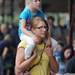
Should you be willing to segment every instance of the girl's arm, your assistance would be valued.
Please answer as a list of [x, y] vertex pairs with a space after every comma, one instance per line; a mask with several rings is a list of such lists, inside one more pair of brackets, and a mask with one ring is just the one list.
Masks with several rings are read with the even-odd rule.
[[30, 31], [29, 32], [26, 28], [26, 21], [23, 19], [20, 20], [21, 28], [22, 32], [26, 35], [27, 35], [32, 38], [33, 38], [34, 42], [37, 43], [38, 43], [39, 39], [35, 36], [35, 34]]
[[21, 28], [22, 32], [27, 35], [31, 37], [33, 37], [33, 33], [32, 32], [27, 30], [26, 27], [26, 20], [22, 19], [20, 20]]

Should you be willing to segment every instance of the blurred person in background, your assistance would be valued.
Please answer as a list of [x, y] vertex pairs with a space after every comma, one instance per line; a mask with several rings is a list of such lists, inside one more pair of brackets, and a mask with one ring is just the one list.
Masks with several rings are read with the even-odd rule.
[[58, 41], [61, 39], [61, 32], [59, 26], [55, 25], [54, 24], [55, 18], [52, 16], [48, 16], [47, 19], [48, 25], [50, 29], [49, 28], [49, 33], [50, 33], [52, 38]]
[[51, 37], [54, 39], [58, 41], [61, 41], [64, 45], [68, 45], [68, 41], [67, 41], [69, 37], [68, 33], [69, 35], [69, 28], [68, 30], [67, 25], [62, 25], [60, 24], [56, 25], [54, 24], [55, 20], [56, 19], [52, 16], [48, 16], [47, 18], [49, 28], [50, 26], [49, 32], [51, 32]]
[[0, 51], [2, 58], [3, 62], [4, 74], [5, 75], [14, 75], [14, 69], [15, 61], [16, 51], [16, 47], [18, 46], [16, 46], [14, 38], [16, 38], [14, 34], [12, 36], [11, 29], [10, 30], [9, 25], [5, 24], [2, 24], [0, 28], [2, 29], [0, 29], [1, 31], [2, 37], [3, 37], [0, 42]]
[[53, 53], [54, 57], [55, 55], [56, 60], [59, 65], [58, 74], [63, 74], [61, 71], [61, 62], [63, 67], [62, 58], [62, 51], [64, 46], [62, 42], [58, 42], [58, 44], [55, 51]]
[[[0, 35], [1, 33], [0, 39], [1, 37], [0, 42], [0, 55], [2, 64], [1, 62], [0, 65], [0, 69], [1, 67], [0, 71], [1, 69], [0, 73], [3, 73], [0, 75], [4, 75], [4, 67], [3, 56], [4, 56], [3, 52], [6, 50], [7, 46], [7, 42], [3, 40], [5, 39], [4, 38], [8, 32], [8, 26], [7, 28], [6, 24], [1, 24], [0, 27]], [[2, 69], [3, 69], [3, 70], [2, 71]]]
[[66, 46], [63, 51], [63, 53], [65, 61], [66, 61], [74, 56], [74, 53], [73, 46]]
[[64, 45], [60, 42], [58, 42], [56, 49], [53, 54], [54, 54], [55, 57], [58, 63], [60, 63], [62, 60], [62, 52]]
[[20, 41], [18, 34], [18, 26], [16, 24], [12, 23], [13, 24], [9, 24], [10, 33], [13, 38], [13, 43], [15, 44], [13, 44], [16, 49], [17, 47], [17, 46]]
[[75, 55], [75, 39], [73, 39], [73, 43], [72, 44], [74, 52], [74, 57]]
[[75, 56], [73, 57], [68, 61], [66, 65], [65, 72], [71, 74], [75, 74]]
[[62, 69], [63, 73], [66, 73], [66, 69], [65, 71], [67, 63], [74, 55], [73, 46], [67, 46], [63, 49], [62, 54], [62, 56], [63, 66], [62, 66], [62, 62], [61, 65], [62, 67], [60, 68], [64, 67], [63, 68], [63, 71]]
[[73, 56], [74, 52], [73, 51], [73, 47], [71, 46], [67, 46], [63, 48], [61, 56], [62, 56], [61, 59], [60, 63], [59, 64], [59, 70], [57, 74], [55, 75], [62, 75], [66, 74], [66, 70], [68, 62]]

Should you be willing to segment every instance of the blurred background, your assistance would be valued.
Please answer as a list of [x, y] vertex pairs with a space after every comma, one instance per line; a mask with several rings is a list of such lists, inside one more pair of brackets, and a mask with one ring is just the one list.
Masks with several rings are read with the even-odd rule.
[[[14, 73], [15, 59], [17, 46], [20, 40], [19, 41], [18, 32], [18, 20], [19, 20], [18, 18], [20, 13], [23, 9], [25, 7], [24, 2], [24, 0], [0, 0], [0, 75], [15, 75]], [[75, 52], [75, 0], [41, 0], [42, 4], [41, 7], [44, 12], [48, 18], [49, 16], [51, 21], [52, 19], [52, 24], [50, 34], [51, 32], [51, 37], [55, 39], [59, 44], [61, 48], [62, 46], [63, 48], [67, 46], [68, 44], [71, 48], [73, 45], [73, 49]], [[57, 49], [60, 49], [61, 49], [58, 45]]]
[[[24, 7], [24, 0], [17, 0], [19, 1], [15, 0], [0, 0], [0, 23], [4, 22], [7, 23], [8, 22], [9, 23], [14, 22], [15, 24], [18, 20], [18, 15], [20, 12]], [[67, 14], [69, 14], [69, 0], [56, 0], [58, 1], [54, 0], [50, 1], [46, 0], [42, 0], [42, 8], [44, 12], [49, 13], [47, 14], [53, 13], [59, 16], [59, 14], [63, 14], [62, 15], [66, 13]], [[54, 16], [55, 16], [55, 15], [54, 14]]]

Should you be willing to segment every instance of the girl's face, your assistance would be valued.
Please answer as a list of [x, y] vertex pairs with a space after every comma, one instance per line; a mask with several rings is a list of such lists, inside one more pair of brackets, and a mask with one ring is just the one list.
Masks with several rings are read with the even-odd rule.
[[32, 5], [33, 9], [39, 10], [41, 6], [41, 1], [39, 0], [32, 0]]

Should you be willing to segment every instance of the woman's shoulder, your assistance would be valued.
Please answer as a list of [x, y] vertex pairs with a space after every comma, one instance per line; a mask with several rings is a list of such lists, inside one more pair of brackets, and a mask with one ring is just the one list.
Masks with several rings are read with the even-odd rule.
[[25, 48], [26, 44], [26, 42], [24, 41], [20, 41], [19, 45], [18, 43], [18, 48]]

